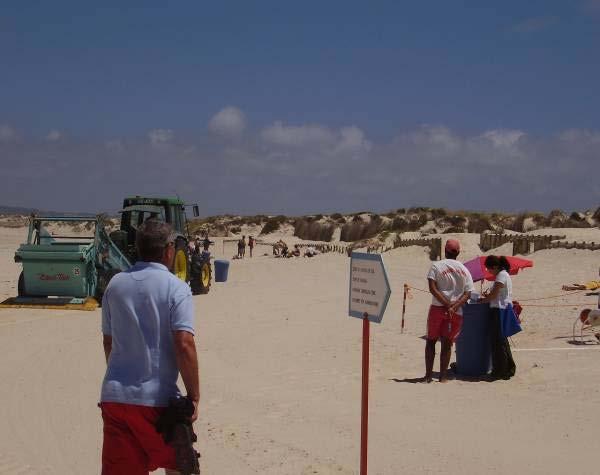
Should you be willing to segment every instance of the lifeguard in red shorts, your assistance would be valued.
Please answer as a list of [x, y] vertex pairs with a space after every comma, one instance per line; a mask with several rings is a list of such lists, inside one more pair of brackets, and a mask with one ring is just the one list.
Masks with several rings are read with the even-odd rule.
[[471, 275], [464, 265], [456, 260], [460, 252], [460, 243], [454, 239], [449, 239], [445, 245], [445, 259], [433, 263], [427, 276], [430, 291], [432, 295], [432, 303], [429, 310], [427, 325], [427, 336], [425, 352], [425, 358], [426, 372], [423, 381], [428, 383], [432, 381], [433, 367], [435, 356], [435, 347], [437, 340], [441, 341], [439, 382], [447, 382], [447, 370], [450, 359], [452, 345], [460, 332], [462, 324], [462, 307], [474, 289]]

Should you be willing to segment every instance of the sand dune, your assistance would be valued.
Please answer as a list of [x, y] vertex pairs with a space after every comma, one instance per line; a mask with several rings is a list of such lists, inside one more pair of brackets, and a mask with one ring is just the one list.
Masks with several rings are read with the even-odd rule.
[[[340, 254], [322, 255], [312, 259], [273, 259], [259, 247], [256, 258], [231, 262], [229, 283], [215, 285], [208, 295], [195, 297], [202, 390], [201, 415], [196, 427], [200, 440], [203, 474], [358, 474], [360, 437], [360, 396], [361, 322], [347, 316], [348, 259]], [[600, 346], [570, 346], [571, 324], [577, 313], [577, 304], [595, 305], [598, 298], [575, 294], [533, 302], [524, 308], [525, 330], [514, 338], [517, 376], [510, 381], [486, 382], [453, 381], [449, 384], [420, 385], [409, 382], [423, 373], [423, 336], [429, 295], [415, 290], [407, 304], [406, 331], [400, 334], [403, 283], [426, 289], [425, 275], [430, 263], [425, 248], [412, 247], [393, 250], [383, 255], [394, 292], [382, 324], [372, 326], [369, 468], [372, 474], [427, 473], [477, 474], [482, 473], [598, 474], [597, 461], [600, 391]], [[96, 406], [104, 365], [100, 333], [100, 312], [0, 309], [0, 421], [0, 474], [99, 474], [102, 423]], [[515, 298], [523, 300], [561, 294], [561, 284], [596, 278], [600, 261], [600, 251], [544, 250], [531, 255], [536, 265], [513, 278]], [[13, 252], [26, 233], [23, 229], [0, 229], [0, 299], [15, 295], [19, 266], [13, 262]], [[478, 254], [478, 235], [455, 235], [463, 242], [465, 260]], [[600, 241], [600, 229], [568, 230], [570, 240]], [[232, 257], [235, 246], [216, 242], [216, 257]]]

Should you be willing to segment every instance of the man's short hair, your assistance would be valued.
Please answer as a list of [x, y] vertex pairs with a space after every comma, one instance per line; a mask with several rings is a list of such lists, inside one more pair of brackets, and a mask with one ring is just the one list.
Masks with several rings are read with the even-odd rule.
[[138, 228], [136, 236], [136, 247], [140, 260], [150, 262], [162, 260], [163, 253], [166, 246], [174, 242], [175, 235], [170, 225], [157, 219], [148, 219]]

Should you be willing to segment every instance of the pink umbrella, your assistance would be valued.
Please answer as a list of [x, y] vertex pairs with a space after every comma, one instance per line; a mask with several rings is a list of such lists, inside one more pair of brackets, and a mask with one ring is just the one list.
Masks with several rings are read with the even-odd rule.
[[[474, 282], [482, 280], [494, 281], [496, 277], [486, 269], [484, 263], [487, 256], [480, 256], [463, 263], [471, 274]], [[533, 267], [533, 261], [530, 260], [512, 256], [505, 256], [510, 265], [509, 275], [516, 275], [522, 268]]]

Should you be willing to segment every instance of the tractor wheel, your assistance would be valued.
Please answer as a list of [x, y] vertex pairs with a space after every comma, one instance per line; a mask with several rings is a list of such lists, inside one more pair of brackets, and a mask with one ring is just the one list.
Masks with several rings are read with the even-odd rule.
[[176, 249], [174, 259], [173, 270], [173, 274], [181, 280], [187, 283], [190, 280], [189, 251], [185, 241], [182, 239], [178, 239], [175, 245]]
[[192, 292], [195, 295], [202, 294], [206, 294], [209, 292], [212, 278], [212, 270], [209, 259], [200, 264], [200, 272], [196, 275], [194, 277], [190, 283]]
[[24, 278], [24, 274], [22, 271], [19, 276], [18, 283], [18, 297], [23, 297], [27, 296], [25, 288]]

